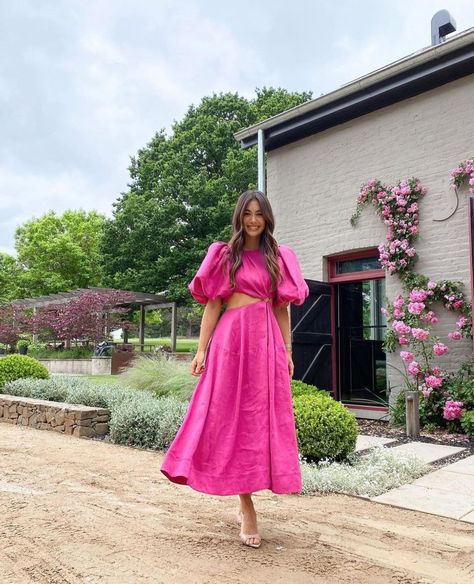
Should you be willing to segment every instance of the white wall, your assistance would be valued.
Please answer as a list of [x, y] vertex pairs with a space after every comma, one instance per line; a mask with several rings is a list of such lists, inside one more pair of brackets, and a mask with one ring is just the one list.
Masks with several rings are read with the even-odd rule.
[[[434, 220], [448, 217], [455, 205], [455, 197], [449, 187], [450, 171], [459, 161], [474, 156], [474, 145], [472, 123], [472, 105], [474, 101], [474, 74], [273, 151], [268, 154], [267, 179], [268, 195], [276, 217], [275, 236], [280, 243], [286, 243], [295, 249], [306, 278], [327, 281], [325, 256], [346, 251], [376, 246], [385, 240], [386, 228], [371, 206], [364, 210], [355, 229], [348, 222], [355, 209], [356, 199], [360, 186], [371, 178], [380, 179], [385, 185], [393, 185], [401, 179], [416, 176], [429, 190], [420, 203], [420, 236], [415, 244], [419, 257], [415, 270], [434, 279], [455, 279], [465, 282], [464, 292], [470, 302], [468, 207], [468, 188], [461, 189], [459, 209], [449, 220], [438, 222]], [[441, 363], [453, 370], [471, 355], [471, 342], [466, 340], [454, 342], [447, 339], [452, 350]], [[447, 332], [455, 329], [455, 315], [436, 307], [440, 322], [435, 331], [445, 341]], [[386, 275], [386, 295], [391, 299], [402, 289], [397, 277]], [[388, 366], [388, 373], [393, 384], [400, 384], [400, 377]], [[388, 355], [388, 363], [400, 366], [398, 353]]]

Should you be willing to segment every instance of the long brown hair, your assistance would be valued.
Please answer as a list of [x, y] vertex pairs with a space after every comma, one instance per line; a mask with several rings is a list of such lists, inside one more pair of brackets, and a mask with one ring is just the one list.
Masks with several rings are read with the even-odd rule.
[[271, 281], [271, 288], [272, 294], [276, 289], [280, 274], [280, 269], [277, 261], [278, 251], [278, 245], [273, 235], [275, 224], [274, 215], [269, 201], [265, 194], [257, 190], [249, 190], [242, 193], [237, 200], [232, 219], [232, 235], [229, 241], [229, 254], [228, 258], [231, 263], [230, 274], [230, 279], [231, 287], [235, 288], [235, 273], [242, 263], [242, 252], [245, 242], [243, 221], [244, 223], [244, 213], [248, 204], [254, 199], [258, 202], [265, 221], [265, 225], [264, 230], [260, 236], [260, 248], [264, 256]]

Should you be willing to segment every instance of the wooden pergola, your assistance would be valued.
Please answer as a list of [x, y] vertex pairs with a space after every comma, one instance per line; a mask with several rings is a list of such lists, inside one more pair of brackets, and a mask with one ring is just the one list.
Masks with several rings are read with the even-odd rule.
[[[171, 351], [176, 352], [177, 310], [176, 302], [170, 301], [165, 297], [165, 293], [155, 294], [133, 291], [109, 288], [87, 287], [65, 292], [16, 300], [9, 303], [9, 304], [23, 307], [32, 308], [35, 313], [37, 309], [52, 305], [66, 303], [75, 297], [79, 296], [85, 292], [122, 292], [132, 296], [129, 300], [116, 304], [115, 307], [135, 307], [140, 311], [139, 326], [139, 344], [142, 352], [144, 348], [146, 315], [146, 311], [165, 308], [171, 308]], [[124, 336], [124, 342], [126, 342], [126, 336]]]

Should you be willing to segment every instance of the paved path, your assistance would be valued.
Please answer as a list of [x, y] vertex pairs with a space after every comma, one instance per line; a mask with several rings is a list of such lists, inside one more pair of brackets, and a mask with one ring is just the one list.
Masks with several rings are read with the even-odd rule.
[[[381, 495], [371, 498], [374, 501], [394, 506], [428, 513], [474, 523], [474, 456], [470, 456], [459, 461], [449, 464], [424, 475], [410, 483], [391, 490]], [[437, 462], [467, 449], [463, 448], [415, 441], [397, 446], [392, 446], [391, 450], [401, 455], [412, 454], [427, 463]], [[396, 440], [371, 436], [360, 435], [358, 439], [356, 450], [361, 452], [377, 445], [393, 444]]]
[[474, 524], [394, 507], [343, 495], [313, 496], [277, 495], [267, 490], [254, 493], [263, 543], [260, 549], [245, 548], [240, 542], [234, 513], [238, 504], [237, 497], [209, 496], [169, 482], [159, 471], [162, 453], [0, 423], [0, 501], [2, 512], [0, 523], [0, 584], [246, 584], [250, 582], [284, 584], [465, 584], [474, 579]]

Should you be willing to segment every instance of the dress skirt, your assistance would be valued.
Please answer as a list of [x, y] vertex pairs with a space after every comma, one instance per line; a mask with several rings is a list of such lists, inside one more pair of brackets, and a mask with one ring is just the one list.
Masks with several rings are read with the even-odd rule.
[[232, 495], [249, 493], [267, 488], [276, 493], [297, 493], [301, 491], [301, 474], [286, 352], [283, 337], [270, 303], [262, 299], [246, 305], [225, 310], [217, 323], [209, 344], [204, 368], [190, 400], [183, 422], [165, 455], [160, 469], [171, 482], [190, 486], [194, 490], [215, 495]]

